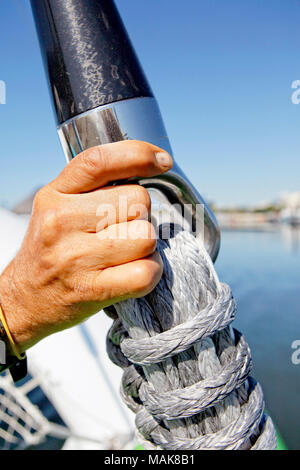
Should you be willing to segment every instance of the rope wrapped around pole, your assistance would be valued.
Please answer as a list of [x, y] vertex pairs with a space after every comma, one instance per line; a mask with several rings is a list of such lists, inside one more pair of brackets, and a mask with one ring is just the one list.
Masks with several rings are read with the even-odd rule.
[[212, 262], [202, 243], [186, 230], [175, 230], [170, 239], [159, 239], [157, 248], [164, 262], [164, 274], [156, 289], [144, 298], [125, 300], [106, 310], [116, 318], [107, 336], [107, 349], [110, 359], [124, 370], [120, 394], [128, 407], [136, 413], [136, 425], [139, 437], [146, 449], [185, 450], [227, 450], [276, 449], [276, 435], [271, 419], [264, 414], [263, 394], [260, 385], [249, 375], [252, 364], [249, 347], [241, 333], [229, 326], [235, 317], [236, 305], [229, 286], [219, 281]]

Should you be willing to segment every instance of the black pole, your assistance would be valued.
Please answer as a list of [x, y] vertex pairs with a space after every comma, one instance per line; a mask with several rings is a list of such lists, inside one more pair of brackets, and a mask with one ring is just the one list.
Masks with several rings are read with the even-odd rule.
[[112, 0], [30, 0], [34, 16], [49, 84], [52, 93], [58, 124], [99, 106], [126, 99], [140, 97], [152, 97], [153, 95], [139, 62], [119, 14]]
[[[58, 131], [65, 154], [68, 161], [83, 151], [93, 146], [128, 139], [142, 140], [153, 143], [171, 153], [171, 149], [158, 106], [143, 72], [113, 0], [31, 0], [32, 8], [57, 119]], [[146, 187], [155, 188], [165, 195], [169, 203], [178, 202], [182, 208], [192, 203], [192, 225], [193, 229], [200, 217], [197, 212], [197, 204], [204, 204], [205, 238], [206, 247], [214, 260], [217, 256], [219, 245], [219, 229], [213, 214], [201, 196], [193, 187], [175, 161], [171, 172], [148, 180], [139, 181]], [[201, 228], [197, 231], [197, 235], [202, 237]]]

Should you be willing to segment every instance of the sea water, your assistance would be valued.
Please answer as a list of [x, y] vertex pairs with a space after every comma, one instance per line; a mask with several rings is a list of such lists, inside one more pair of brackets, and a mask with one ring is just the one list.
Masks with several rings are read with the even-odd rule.
[[238, 303], [238, 310], [233, 326], [243, 332], [250, 346], [254, 363], [253, 375], [263, 387], [267, 409], [289, 449], [300, 449], [300, 364], [295, 363], [296, 350], [291, 347], [296, 340], [300, 341], [300, 228], [282, 226], [273, 230], [263, 231], [222, 231], [222, 240], [220, 253], [216, 263], [216, 268], [221, 280], [229, 284]]

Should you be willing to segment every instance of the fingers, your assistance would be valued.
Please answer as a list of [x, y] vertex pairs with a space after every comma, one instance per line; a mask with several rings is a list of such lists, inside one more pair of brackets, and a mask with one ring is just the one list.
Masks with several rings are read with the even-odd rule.
[[87, 192], [105, 186], [110, 182], [133, 177], [148, 177], [164, 173], [172, 167], [172, 159], [170, 155], [158, 147], [145, 142], [135, 141], [123, 141], [110, 144], [103, 145], [89, 149], [74, 158], [65, 168], [62, 172], [51, 184], [58, 192], [73, 194]]
[[89, 286], [90, 292], [90, 301], [101, 302], [104, 307], [128, 298], [136, 298], [145, 296], [153, 290], [160, 280], [163, 270], [162, 261], [159, 254], [156, 252], [149, 257], [106, 269], [97, 273], [91, 273], [85, 283]]
[[135, 220], [131, 221], [110, 226], [95, 235], [89, 235], [88, 248], [90, 255], [90, 267], [93, 269], [101, 269], [126, 263], [146, 257], [153, 253], [156, 248], [156, 234], [153, 225], [147, 221], [141, 220]]
[[67, 223], [70, 229], [77, 229], [88, 232], [98, 232], [104, 229], [108, 226], [136, 219], [148, 219], [151, 207], [151, 200], [148, 192], [144, 187], [137, 185], [123, 185], [119, 186], [110, 186], [85, 194], [68, 196], [68, 212], [72, 217], [65, 217], [65, 228]]
[[126, 263], [146, 257], [152, 254], [156, 248], [156, 235], [154, 227], [150, 222], [143, 220], [134, 220], [129, 222], [113, 225], [96, 234], [82, 234], [79, 236], [67, 238], [67, 242], [63, 241], [60, 246], [57, 255], [63, 265], [74, 273], [86, 271], [90, 272], [93, 271], [97, 272], [106, 268]]

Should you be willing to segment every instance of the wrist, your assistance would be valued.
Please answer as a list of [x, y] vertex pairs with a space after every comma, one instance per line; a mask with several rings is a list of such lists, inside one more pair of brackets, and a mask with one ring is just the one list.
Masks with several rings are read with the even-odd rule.
[[[22, 300], [22, 293], [19, 289], [15, 280], [13, 261], [0, 276], [0, 303], [9, 331], [20, 354], [24, 352], [33, 344], [32, 332], [30, 326], [30, 322], [27, 317]], [[8, 346], [10, 352], [12, 352], [9, 344]]]

